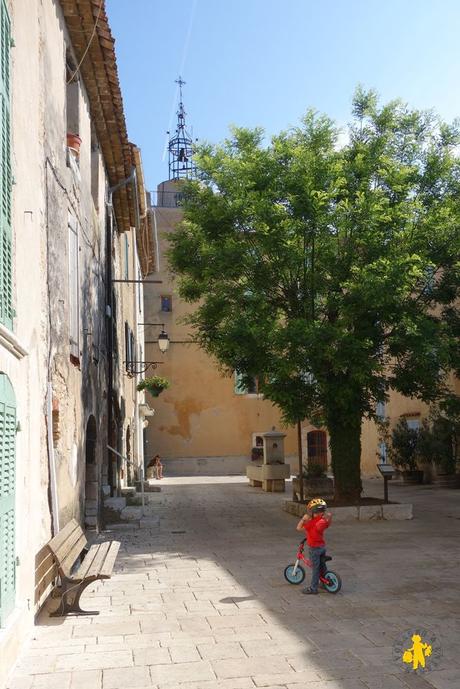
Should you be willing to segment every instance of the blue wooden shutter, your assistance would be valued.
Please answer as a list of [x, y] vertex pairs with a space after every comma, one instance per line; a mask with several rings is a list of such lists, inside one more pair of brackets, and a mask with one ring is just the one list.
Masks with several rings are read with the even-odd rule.
[[0, 9], [0, 323], [11, 329], [13, 325], [12, 272], [12, 234], [11, 230], [12, 180], [10, 140], [10, 55], [11, 33], [10, 18], [4, 0], [1, 0]]
[[14, 606], [15, 600], [15, 446], [16, 424], [16, 408], [14, 391], [6, 375], [0, 373], [0, 626], [4, 626], [5, 619]]

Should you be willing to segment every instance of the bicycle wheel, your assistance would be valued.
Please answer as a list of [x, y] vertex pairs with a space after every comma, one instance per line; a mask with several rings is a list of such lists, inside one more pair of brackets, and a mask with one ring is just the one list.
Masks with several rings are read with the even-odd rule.
[[301, 565], [297, 565], [297, 569], [295, 564], [290, 564], [285, 568], [284, 572], [284, 576], [287, 581], [291, 584], [298, 584], [302, 583], [305, 577], [305, 571]]
[[332, 571], [328, 571], [324, 577], [329, 581], [326, 583], [322, 582], [325, 589], [330, 593], [336, 593], [341, 590], [342, 585], [342, 581], [340, 576]]

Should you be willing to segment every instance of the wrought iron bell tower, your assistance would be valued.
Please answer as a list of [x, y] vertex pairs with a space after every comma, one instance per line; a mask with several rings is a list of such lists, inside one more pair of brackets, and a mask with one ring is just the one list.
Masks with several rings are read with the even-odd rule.
[[185, 118], [186, 113], [184, 108], [182, 96], [182, 86], [186, 83], [179, 75], [179, 79], [175, 81], [179, 86], [179, 107], [177, 113], [177, 126], [174, 135], [170, 138], [168, 146], [169, 152], [169, 180], [176, 180], [184, 178], [193, 178], [196, 174], [196, 167], [193, 160], [193, 142], [191, 137], [187, 130]]

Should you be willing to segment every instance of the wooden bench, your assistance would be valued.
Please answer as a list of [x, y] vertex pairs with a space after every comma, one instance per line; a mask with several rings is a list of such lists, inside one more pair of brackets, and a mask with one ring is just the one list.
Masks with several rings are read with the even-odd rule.
[[120, 545], [119, 541], [109, 541], [93, 545], [88, 549], [88, 542], [81, 527], [76, 520], [72, 519], [56, 536], [47, 543], [47, 547], [51, 552], [58, 569], [61, 582], [61, 587], [57, 590], [61, 600], [58, 609], [50, 615], [53, 617], [62, 616], [72, 613], [84, 615], [98, 615], [99, 611], [85, 611], [80, 608], [80, 598], [85, 588], [96, 580], [110, 578]]

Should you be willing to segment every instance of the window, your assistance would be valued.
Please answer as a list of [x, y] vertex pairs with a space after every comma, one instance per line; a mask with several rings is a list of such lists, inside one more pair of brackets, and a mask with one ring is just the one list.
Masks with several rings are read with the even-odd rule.
[[16, 425], [16, 405], [14, 391], [6, 374], [0, 373], [0, 554], [0, 626], [4, 626], [4, 621], [15, 605], [15, 447]]
[[94, 205], [97, 211], [99, 209], [100, 197], [100, 152], [99, 147], [93, 125], [91, 128], [91, 191]]
[[380, 420], [384, 420], [386, 416], [386, 405], [385, 401], [382, 401], [377, 403], [376, 408], [376, 415]]
[[239, 372], [235, 371], [234, 378], [234, 390], [235, 394], [240, 395], [254, 394], [258, 394], [258, 381], [256, 377], [252, 377], [250, 380], [249, 385], [244, 382], [243, 379], [244, 375]]
[[161, 299], [161, 311], [164, 312], [171, 312], [172, 310], [172, 297], [169, 295], [162, 295], [160, 299]]
[[381, 441], [379, 444], [379, 451], [380, 463], [383, 464], [389, 463], [388, 462], [387, 456], [388, 458], [387, 450], [387, 446], [385, 442]]
[[0, 10], [0, 25], [1, 37], [0, 60], [0, 117], [1, 121], [0, 142], [1, 159], [0, 176], [0, 192], [1, 196], [0, 209], [0, 323], [12, 330], [13, 325], [13, 294], [12, 251], [11, 208], [12, 171], [11, 166], [10, 121], [10, 19], [4, 0], [2, 0]]
[[135, 368], [135, 358], [136, 360], [135, 343], [134, 335], [127, 322], [125, 322], [125, 364], [127, 373], [132, 375]]
[[327, 468], [327, 435], [325, 431], [319, 430], [315, 430], [307, 433], [307, 451], [308, 463], [309, 465], [316, 464], [321, 466], [325, 471]]
[[406, 419], [408, 428], [413, 430], [417, 430], [418, 431], [420, 427], [420, 419], [415, 417], [407, 417]]
[[80, 328], [79, 295], [79, 250], [78, 227], [76, 219], [69, 213], [68, 220], [69, 256], [69, 328], [70, 356], [73, 363], [79, 363], [80, 341], [79, 342]]
[[67, 133], [70, 133], [78, 135], [80, 129], [79, 106], [80, 89], [79, 88], [79, 74], [76, 68], [75, 62], [69, 50], [67, 50], [66, 55], [66, 117]]

